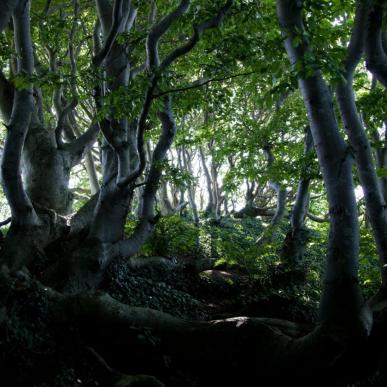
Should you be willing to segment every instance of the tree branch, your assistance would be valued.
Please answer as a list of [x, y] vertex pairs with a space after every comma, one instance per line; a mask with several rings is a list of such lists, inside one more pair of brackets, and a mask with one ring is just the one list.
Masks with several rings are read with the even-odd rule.
[[146, 158], [144, 146], [144, 135], [146, 128], [146, 120], [148, 116], [153, 99], [153, 92], [157, 84], [157, 80], [154, 76], [151, 80], [151, 84], [148, 88], [146, 93], [145, 100], [138, 123], [137, 134], [137, 148], [139, 161], [139, 165], [137, 169], [133, 171], [128, 175], [124, 177], [122, 176], [117, 182], [117, 187], [123, 187], [132, 182], [133, 182], [141, 175], [145, 168], [146, 164]]
[[228, 0], [224, 6], [220, 10], [214, 18], [205, 21], [198, 26], [194, 26], [194, 30], [193, 34], [187, 43], [179, 47], [170, 53], [163, 61], [161, 65], [162, 70], [166, 68], [177, 59], [182, 56], [186, 54], [194, 48], [200, 39], [203, 34], [205, 30], [215, 28], [221, 24], [229, 10], [233, 4], [233, 0]]
[[176, 133], [176, 127], [172, 112], [170, 97], [166, 97], [164, 103], [164, 110], [158, 114], [162, 125], [162, 132], [153, 153], [152, 160], [147, 181], [146, 182], [143, 194], [142, 212], [140, 218], [140, 223], [131, 237], [127, 240], [118, 242], [119, 254], [125, 257], [133, 255], [141, 246], [149, 236], [152, 231], [157, 219], [154, 214], [154, 203], [156, 193], [162, 173], [162, 164], [172, 143]]
[[158, 44], [160, 39], [168, 30], [174, 21], [179, 17], [185, 14], [188, 9], [190, 4], [190, 0], [181, 0], [179, 6], [173, 11], [160, 20], [157, 24], [154, 25], [148, 35], [146, 43], [147, 51], [147, 63], [149, 68], [158, 68], [160, 63], [159, 59], [158, 50]]
[[89, 128], [89, 129], [71, 143], [63, 145], [63, 149], [68, 151], [72, 154], [73, 158], [73, 165], [78, 164], [82, 159], [85, 153], [89, 151], [95, 142], [98, 134], [100, 130], [100, 126], [99, 123], [93, 123]]
[[66, 119], [71, 111], [77, 106], [78, 102], [76, 100], [69, 102], [65, 107], [60, 113], [56, 128], [55, 129], [55, 136], [58, 149], [62, 149], [63, 147], [62, 133], [64, 128]]
[[111, 29], [112, 19], [112, 9], [111, 4], [109, 0], [96, 0], [96, 4], [98, 16], [98, 18], [103, 28], [104, 32], [106, 32]]
[[368, 26], [369, 12], [371, 0], [358, 0], [354, 23], [349, 44], [347, 50], [347, 56], [344, 65], [346, 73], [346, 78], [351, 77], [362, 56], [365, 42], [366, 32]]
[[123, 0], [114, 0], [112, 24], [110, 31], [107, 37], [101, 50], [94, 56], [92, 61], [95, 66], [100, 66], [109, 54], [112, 48], [121, 26], [124, 20], [122, 12]]
[[9, 217], [3, 221], [0, 222], [0, 227], [2, 227], [10, 223], [12, 219], [12, 217]]
[[202, 78], [195, 81], [191, 84], [187, 86], [179, 87], [181, 88], [170, 89], [154, 94], [153, 98], [158, 98], [166, 95], [169, 94], [187, 91], [193, 89], [201, 87], [213, 82], [221, 82], [226, 80], [235, 78], [243, 76], [246, 76], [257, 73], [257, 71], [248, 71], [250, 72], [245, 72], [241, 73], [231, 74], [227, 76], [215, 78], [207, 79], [209, 78]]

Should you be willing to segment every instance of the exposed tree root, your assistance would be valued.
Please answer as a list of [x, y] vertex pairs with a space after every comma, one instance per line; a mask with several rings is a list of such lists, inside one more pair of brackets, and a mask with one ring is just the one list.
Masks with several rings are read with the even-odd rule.
[[365, 356], [367, 339], [356, 332], [351, 332], [333, 327], [318, 326], [311, 332], [304, 335], [305, 329], [296, 324], [280, 320], [242, 317], [206, 322], [193, 322], [185, 321], [155, 310], [131, 307], [115, 300], [105, 293], [92, 294], [64, 297], [57, 305], [60, 318], [78, 322], [93, 345], [99, 346], [113, 362], [118, 360], [118, 365], [125, 368], [120, 357], [124, 355], [131, 359], [135, 355], [130, 353], [136, 333], [149, 330], [158, 343], [157, 348], [148, 348], [150, 358], [160, 360], [155, 370], [162, 375], [168, 371], [162, 365], [162, 359], [168, 358], [168, 368], [182, 370], [193, 377], [200, 386], [213, 386], [220, 382], [223, 386], [242, 385], [250, 380], [265, 381], [265, 386], [275, 386], [289, 380], [300, 385], [310, 385], [316, 373], [321, 375], [321, 381], [314, 385], [328, 385], [335, 380], [349, 381], [353, 375], [353, 364], [357, 364]]
[[[386, 335], [385, 330], [386, 312], [378, 312], [378, 321], [368, 337], [366, 331], [352, 331], [344, 327], [318, 326], [314, 329], [287, 321], [268, 318], [256, 318], [240, 317], [211, 321], [187, 321], [153, 309], [130, 306], [119, 302], [106, 293], [98, 292], [69, 295], [57, 292], [30, 278], [27, 273], [20, 272], [13, 275], [3, 268], [2, 280], [9, 278], [20, 283], [19, 287], [37, 286], [49, 301], [50, 307], [58, 324], [79, 326], [83, 342], [92, 347], [99, 363], [112, 374], [115, 386], [162, 386], [164, 382], [168, 387], [199, 386], [238, 386], [251, 385], [252, 379], [263, 386], [295, 385], [300, 386], [343, 386], [367, 376], [377, 364], [385, 348]], [[189, 382], [181, 383], [181, 375], [189, 376]]]
[[113, 383], [114, 387], [134, 387], [138, 386], [159, 387], [164, 387], [166, 386], [153, 376], [145, 375], [126, 375], [116, 370], [112, 369], [100, 355], [92, 348], [88, 346], [89, 351], [93, 355], [104, 370], [108, 372], [111, 376]]

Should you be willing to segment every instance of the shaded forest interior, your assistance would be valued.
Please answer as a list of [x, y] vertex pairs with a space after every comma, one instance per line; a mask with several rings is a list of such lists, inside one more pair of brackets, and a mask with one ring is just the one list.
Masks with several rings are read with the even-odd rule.
[[261, 0], [151, 0], [146, 2], [133, 0], [2, 0], [0, 4], [0, 148], [1, 154], [0, 227], [0, 385], [7, 387], [137, 387], [204, 387], [227, 386], [387, 387], [387, 91], [387, 0]]

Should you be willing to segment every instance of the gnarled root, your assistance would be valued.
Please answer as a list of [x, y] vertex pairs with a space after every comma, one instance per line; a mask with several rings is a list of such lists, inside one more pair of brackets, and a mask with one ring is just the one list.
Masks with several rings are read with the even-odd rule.
[[[123, 304], [104, 293], [97, 292], [74, 295], [64, 295], [34, 281], [35, 287], [40, 286], [48, 301], [59, 325], [76, 325], [83, 342], [92, 347], [116, 371], [114, 383], [119, 386], [125, 385], [134, 386], [146, 380], [151, 385], [162, 385], [151, 377], [142, 375], [152, 375], [170, 387], [180, 387], [196, 385], [202, 387], [251, 385], [251, 379], [264, 386], [276, 386], [286, 384], [301, 386], [323, 386], [350, 383], [365, 377], [380, 360], [380, 355], [385, 349], [385, 323], [376, 324], [369, 337], [343, 327], [319, 326], [307, 334], [309, 328], [285, 321], [272, 319], [239, 317], [213, 321], [186, 321], [156, 310], [131, 306]], [[21, 277], [22, 286], [28, 286], [28, 281], [32, 281], [27, 274]]]

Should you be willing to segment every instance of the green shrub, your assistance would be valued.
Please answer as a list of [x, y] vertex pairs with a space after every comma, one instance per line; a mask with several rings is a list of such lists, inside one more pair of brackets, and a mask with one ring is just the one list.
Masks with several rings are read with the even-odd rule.
[[183, 256], [195, 256], [200, 254], [199, 237], [199, 228], [178, 215], [164, 216], [159, 220], [151, 237], [145, 245], [141, 248], [141, 253], [148, 256], [164, 256], [168, 257]]

